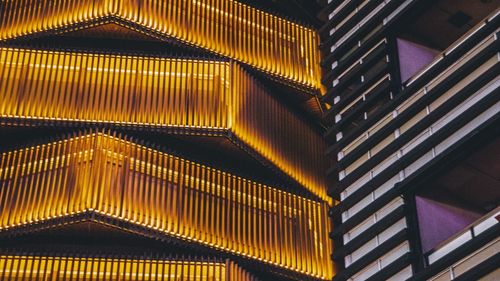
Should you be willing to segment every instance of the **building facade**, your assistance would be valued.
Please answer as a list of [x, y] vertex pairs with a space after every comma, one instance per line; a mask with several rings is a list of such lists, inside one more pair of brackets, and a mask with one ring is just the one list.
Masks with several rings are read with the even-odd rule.
[[340, 268], [334, 280], [498, 280], [500, 274], [498, 270], [500, 243], [498, 236], [500, 215], [499, 118], [500, 107], [499, 80], [499, 1], [437, 1], [415, 0], [398, 1], [366, 0], [329, 0], [321, 14], [326, 20], [321, 30], [323, 81], [327, 91], [322, 100], [329, 105], [323, 119], [329, 128], [325, 134], [328, 144], [327, 155], [336, 161], [327, 172], [332, 182], [328, 194], [339, 203], [329, 210], [335, 229], [329, 234], [337, 246], [332, 256]]
[[0, 2], [0, 280], [436, 280], [495, 280], [499, 278], [500, 163], [499, 42], [500, 1], [494, 0], [342, 0], [315, 1], [301, 0], [252, 1], [248, 0], [82, 0], [4, 0]]
[[253, 1], [173, 0], [169, 1], [101, 0], [68, 1], [6, 0], [0, 3], [0, 280], [330, 280], [336, 272], [332, 261], [333, 241], [327, 237], [332, 226], [327, 213], [334, 202], [327, 195], [328, 180], [325, 176], [329, 161], [324, 152], [327, 148], [320, 119], [323, 112], [319, 40], [314, 8], [303, 1], [263, 3]]

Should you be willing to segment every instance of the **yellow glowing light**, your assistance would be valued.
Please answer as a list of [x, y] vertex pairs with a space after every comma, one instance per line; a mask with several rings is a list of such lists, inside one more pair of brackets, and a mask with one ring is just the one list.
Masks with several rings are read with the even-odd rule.
[[0, 231], [9, 231], [13, 228], [42, 221], [50, 223], [49, 219], [79, 213], [93, 212], [142, 226], [161, 234], [199, 243], [305, 274], [324, 279], [330, 279], [333, 275], [333, 268], [328, 253], [332, 246], [326, 229], [330, 229], [326, 203], [314, 201], [249, 180], [130, 142], [123, 137], [94, 132], [51, 143], [3, 153], [0, 158]]
[[194, 261], [179, 259], [179, 257], [167, 257], [167, 259], [137, 259], [125, 257], [97, 257], [89, 258], [85, 257], [49, 256], [32, 255], [28, 256], [12, 255], [0, 255], [0, 280], [123, 280], [178, 281], [204, 281], [208, 280], [215, 281], [233, 280], [238, 281], [253, 281], [257, 279], [230, 260], [220, 261]]
[[58, 122], [101, 123], [153, 127], [177, 134], [223, 136], [243, 145], [260, 158], [271, 164], [325, 201], [329, 201], [324, 174], [328, 164], [324, 153], [326, 145], [322, 137], [284, 105], [273, 98], [247, 73], [236, 63], [215, 61], [108, 55], [90, 53], [60, 52], [6, 48], [0, 49], [0, 118]]
[[114, 22], [158, 38], [174, 38], [181, 41], [248, 64], [269, 73], [310, 88], [320, 89], [319, 38], [315, 31], [232, 0], [219, 1], [199, 0], [173, 0], [169, 1], [157, 0], [91, 0], [69, 1], [60, 0], [50, 1], [20, 0], [3, 1], [3, 13], [0, 20], [0, 40], [4, 40], [48, 31], [58, 32], [88, 27], [100, 23]]

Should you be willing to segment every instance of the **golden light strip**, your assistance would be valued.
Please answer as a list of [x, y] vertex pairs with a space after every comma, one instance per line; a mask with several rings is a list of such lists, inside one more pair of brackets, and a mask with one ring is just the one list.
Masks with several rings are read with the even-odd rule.
[[320, 134], [311, 129], [309, 124], [299, 118], [289, 109], [271, 96], [247, 73], [237, 63], [201, 60], [189, 60], [66, 52], [60, 52], [5, 48], [0, 49], [0, 117], [63, 122], [76, 122], [107, 123], [117, 125], [137, 125], [159, 128], [173, 133], [186, 134], [207, 134], [227, 136], [230, 130], [231, 136], [300, 184], [324, 200], [329, 200], [324, 174], [328, 163], [324, 153], [326, 145]]
[[14, 227], [87, 212], [95, 212], [111, 218], [142, 226], [159, 233], [202, 244], [318, 278], [329, 279], [333, 274], [329, 256], [332, 246], [326, 229], [330, 229], [326, 203], [317, 202], [202, 165], [135, 144], [122, 138], [99, 133], [92, 133], [72, 137], [61, 141], [3, 153], [0, 160], [0, 229], [7, 231]]
[[195, 261], [183, 260], [178, 257], [172, 257], [165, 259], [137, 259], [114, 257], [79, 257], [32, 255], [0, 255], [0, 280], [7, 280], [103, 280], [117, 280], [124, 281], [128, 280], [171, 281], [187, 280], [192, 281], [222, 281], [226, 280], [245, 281], [254, 281], [259, 280], [230, 260], [222, 261]]
[[74, 1], [62, 0], [50, 1], [20, 0], [3, 1], [3, 11], [0, 28], [0, 41], [45, 31], [73, 29], [93, 21], [118, 19], [126, 23], [136, 24], [157, 36], [171, 37], [245, 63], [264, 71], [311, 88], [320, 89], [319, 53], [318, 49], [319, 39], [315, 31], [232, 0], [172, 0], [168, 1], [158, 0], [87, 0]]

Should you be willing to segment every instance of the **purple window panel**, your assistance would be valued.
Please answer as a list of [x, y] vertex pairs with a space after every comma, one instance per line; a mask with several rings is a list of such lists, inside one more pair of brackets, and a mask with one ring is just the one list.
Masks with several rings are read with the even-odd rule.
[[435, 50], [429, 48], [413, 42], [398, 38], [397, 40], [397, 44], [399, 56], [400, 73], [402, 82], [405, 82], [415, 74], [422, 69], [432, 61], [436, 56], [439, 52]]
[[416, 206], [423, 253], [425, 253], [432, 249], [442, 242], [459, 232], [482, 216], [482, 214], [477, 213], [454, 206], [417, 196], [416, 199]]

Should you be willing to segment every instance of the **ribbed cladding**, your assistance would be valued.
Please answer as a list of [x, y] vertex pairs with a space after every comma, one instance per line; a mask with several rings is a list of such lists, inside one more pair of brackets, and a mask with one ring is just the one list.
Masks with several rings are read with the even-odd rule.
[[123, 256], [108, 256], [104, 257], [82, 256], [74, 256], [64, 253], [55, 254], [51, 253], [45, 253], [34, 255], [0, 255], [0, 279], [5, 280], [152, 280], [201, 280], [218, 280], [255, 281], [259, 280], [232, 261], [203, 258], [192, 259], [181, 256], [169, 256], [159, 259], [140, 259]]
[[32, 119], [108, 123], [113, 123], [181, 129], [193, 134], [199, 129], [218, 131], [230, 128], [229, 108], [231, 103], [231, 68], [228, 62], [220, 61], [131, 56], [93, 53], [64, 52], [11, 48], [0, 48], [0, 91], [3, 101], [0, 110], [2, 117], [10, 116], [26, 119]]
[[272, 163], [275, 163], [278, 168], [307, 188], [321, 199], [328, 202], [330, 201], [326, 193], [327, 185], [324, 171], [328, 164], [324, 151], [326, 144], [319, 134], [311, 128], [307, 121], [298, 118], [278, 100], [270, 97], [262, 87], [243, 70], [241, 66], [234, 64], [233, 69], [233, 84], [236, 88], [233, 92], [240, 93], [233, 96], [233, 106], [231, 107], [232, 131], [237, 138], [248, 144]]
[[[7, 233], [24, 226], [35, 226], [50, 223], [51, 219], [76, 216], [88, 213], [95, 213], [109, 218], [149, 229], [155, 233], [197, 243], [321, 279], [330, 279], [333, 275], [333, 269], [326, 250], [332, 247], [324, 229], [328, 229], [327, 204], [313, 201], [268, 186], [130, 142], [124, 137], [118, 137], [97, 132], [85, 133], [55, 142], [3, 153], [1, 157], [0, 222], [1, 232]], [[116, 227], [127, 227], [118, 223]]]
[[326, 145], [319, 134], [307, 123], [273, 97], [253, 78], [236, 63], [212, 60], [198, 60], [88, 53], [22, 49], [3, 47], [0, 51], [0, 96], [3, 101], [0, 106], [0, 122], [30, 123], [51, 123], [106, 124], [110, 126], [138, 126], [152, 128], [175, 134], [225, 136], [231, 131], [231, 138], [253, 152], [258, 159], [270, 164], [323, 200], [328, 200], [324, 171], [328, 164], [324, 152]]
[[30, 0], [3, 1], [3, 12], [0, 30], [0, 41], [43, 32], [58, 32], [82, 28], [104, 21], [120, 20], [126, 23], [132, 23], [131, 28], [135, 28], [160, 38], [174, 38], [181, 41], [239, 61], [252, 66], [265, 72], [307, 87], [317, 90], [321, 89], [318, 45], [319, 37], [315, 31], [232, 0], [226, 1], [191, 0], [172, 0], [168, 1], [152, 0], [145, 1], [123, 0], [74, 1], [62, 0], [52, 1]]

